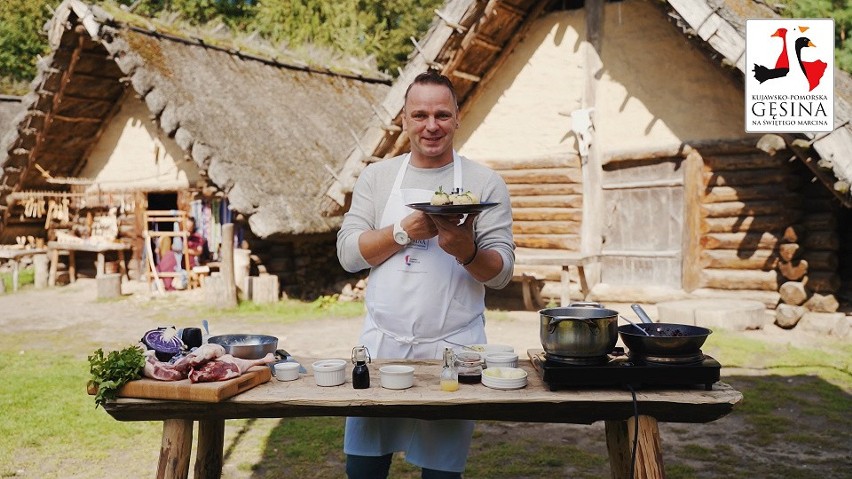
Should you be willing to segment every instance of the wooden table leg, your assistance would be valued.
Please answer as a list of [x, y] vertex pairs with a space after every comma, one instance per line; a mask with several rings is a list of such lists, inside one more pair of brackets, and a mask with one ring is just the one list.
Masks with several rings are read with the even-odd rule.
[[193, 430], [193, 421], [181, 419], [168, 419], [164, 421], [161, 448], [156, 479], [188, 479]]
[[588, 284], [587, 282], [583, 265], [577, 265], [581, 293], [583, 297], [583, 301], [588, 300], [589, 293], [590, 293]]
[[[654, 417], [640, 415], [634, 479], [656, 479], [665, 477], [662, 455], [660, 437], [657, 421]], [[605, 421], [607, 445], [611, 467], [611, 478], [616, 479], [626, 479], [630, 477], [630, 467], [633, 439], [636, 433], [633, 417], [623, 421]]]
[[560, 278], [560, 305], [564, 307], [569, 306], [571, 302], [570, 293], [570, 274], [569, 265], [563, 265]]
[[118, 250], [119, 271], [122, 275], [127, 277], [128, 280], [130, 280], [129, 274], [125, 258], [124, 250]]
[[76, 281], [76, 261], [75, 252], [70, 250], [67, 252], [69, 259], [69, 264], [68, 268], [69, 274], [69, 282], [72, 283]]
[[48, 280], [48, 286], [53, 287], [56, 283], [56, 278], [58, 266], [59, 251], [55, 249], [50, 252], [51, 257], [50, 260], [50, 266]]
[[225, 419], [199, 420], [198, 444], [194, 469], [194, 479], [216, 479], [221, 478], [223, 462], [224, 440], [224, 433]]
[[18, 290], [19, 286], [19, 261], [16, 259], [11, 259], [12, 267], [12, 288], [13, 292]]

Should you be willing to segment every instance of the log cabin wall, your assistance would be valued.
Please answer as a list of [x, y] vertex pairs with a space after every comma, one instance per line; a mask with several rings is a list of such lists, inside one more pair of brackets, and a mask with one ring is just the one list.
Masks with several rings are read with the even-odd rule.
[[276, 239], [261, 239], [253, 236], [246, 227], [246, 240], [252, 253], [250, 275], [269, 273], [278, 276], [280, 289], [287, 297], [308, 300], [313, 300], [322, 295], [340, 293], [340, 282], [347, 281], [353, 284], [364, 274], [349, 274], [340, 266], [336, 252], [336, 234], [306, 235]]
[[[849, 243], [850, 238], [848, 222], [837, 220], [849, 211], [842, 208], [821, 183], [805, 181], [801, 184], [798, 194], [801, 200], [801, 218], [785, 230], [779, 250], [778, 272], [782, 283], [780, 287], [780, 302], [776, 310], [776, 322], [780, 327], [793, 328], [807, 311], [825, 313], [836, 312], [840, 306], [838, 295], [844, 287], [849, 288], [849, 279], [841, 265], [841, 259], [849, 261]], [[799, 161], [791, 166], [801, 178], [811, 178], [811, 172]]]
[[772, 156], [760, 151], [731, 154], [704, 154], [702, 178], [704, 193], [701, 200], [701, 239], [699, 292], [711, 295], [727, 295], [763, 301], [767, 306], [774, 307], [778, 300], [778, 288], [783, 281], [779, 269], [779, 252], [785, 230], [802, 218], [802, 197], [797, 191], [802, 179], [790, 166], [787, 155], [779, 154]]

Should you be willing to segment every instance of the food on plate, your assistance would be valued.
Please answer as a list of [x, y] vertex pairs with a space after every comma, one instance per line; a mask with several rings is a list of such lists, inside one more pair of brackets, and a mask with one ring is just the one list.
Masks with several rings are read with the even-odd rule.
[[470, 191], [465, 191], [467, 192], [451, 195], [451, 200], [453, 205], [460, 205], [479, 204], [479, 198]]
[[96, 388], [95, 399], [96, 408], [104, 404], [107, 400], [116, 398], [118, 390], [128, 382], [140, 378], [146, 361], [143, 349], [134, 345], [118, 351], [111, 351], [105, 356], [103, 350], [99, 348], [88, 358], [91, 376], [90, 385]]
[[439, 186], [439, 188], [434, 194], [431, 199], [430, 204], [433, 205], [440, 206], [452, 204], [452, 199], [451, 201], [450, 195], [443, 191], [442, 187]]
[[510, 379], [519, 379], [525, 377], [526, 373], [522, 370], [517, 368], [512, 368], [498, 367], [496, 368], [488, 368], [484, 370], [483, 374], [489, 377], [495, 378]]

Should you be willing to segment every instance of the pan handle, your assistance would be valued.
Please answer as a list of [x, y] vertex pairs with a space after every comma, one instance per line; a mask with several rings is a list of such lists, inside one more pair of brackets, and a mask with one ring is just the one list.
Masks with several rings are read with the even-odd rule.
[[631, 307], [643, 323], [654, 323], [644, 310], [639, 304], [631, 304]]

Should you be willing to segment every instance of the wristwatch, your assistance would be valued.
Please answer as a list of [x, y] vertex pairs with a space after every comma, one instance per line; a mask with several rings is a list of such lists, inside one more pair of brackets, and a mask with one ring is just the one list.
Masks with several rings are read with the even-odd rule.
[[400, 220], [394, 224], [393, 229], [393, 237], [395, 242], [403, 246], [408, 245], [411, 241], [407, 233], [403, 228]]

